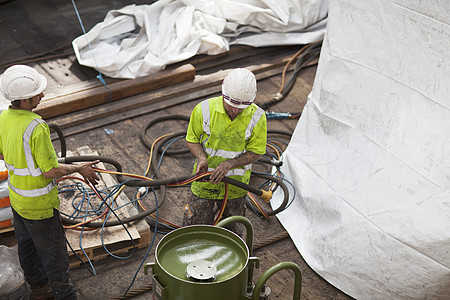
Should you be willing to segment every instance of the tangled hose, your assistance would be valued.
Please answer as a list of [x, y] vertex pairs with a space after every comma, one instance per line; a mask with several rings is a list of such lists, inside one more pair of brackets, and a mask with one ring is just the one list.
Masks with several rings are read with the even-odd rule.
[[[65, 157], [66, 151], [66, 142], [61, 130], [56, 124], [48, 125], [57, 132], [60, 140], [63, 157], [59, 160], [61, 163], [72, 164], [70, 163], [99, 160], [111, 165], [117, 170], [116, 179], [120, 183], [130, 187], [151, 187], [160, 189], [160, 200], [158, 200], [158, 208], [163, 205], [167, 192], [167, 186], [190, 180], [194, 178], [193, 174], [176, 176], [168, 178], [164, 178], [158, 168], [153, 163], [152, 168], [155, 175], [155, 180], [142, 180], [138, 179], [130, 180], [126, 180], [122, 174], [122, 166], [117, 160], [107, 157], [93, 155], [85, 156], [81, 156]], [[157, 206], [139, 213], [135, 215], [118, 220], [108, 221], [91, 221], [84, 226], [91, 228], [97, 228], [115, 226], [140, 220], [156, 212]], [[155, 124], [163, 121], [172, 120], [176, 120], [189, 121], [189, 116], [174, 114], [155, 118], [146, 123], [142, 128], [140, 134], [140, 140], [147, 148], [151, 149], [151, 144], [146, 136], [147, 131]], [[267, 212], [267, 215], [274, 215], [284, 210], [288, 204], [289, 196], [289, 192], [287, 187], [281, 179], [270, 175], [262, 174], [256, 174], [252, 171], [252, 175], [266, 179], [276, 183], [284, 191], [284, 198], [281, 205], [277, 209]], [[226, 183], [232, 184], [248, 191], [268, 201], [271, 197], [271, 193], [262, 190], [228, 177], [224, 177], [222, 181]], [[186, 131], [181, 131], [169, 135], [158, 141], [152, 154], [152, 160], [156, 162], [158, 154], [162, 153], [161, 146], [175, 138], [186, 135]], [[271, 165], [280, 166], [281, 162], [264, 156], [257, 162]], [[164, 151], [166, 155], [175, 155], [189, 153], [189, 149], [170, 150], [167, 149]], [[61, 215], [63, 222], [70, 225], [75, 225], [79, 223], [75, 220]], [[290, 135], [289, 132], [277, 130], [267, 131], [274, 134]], [[146, 219], [149, 224], [154, 226], [154, 221], [150, 219]]]

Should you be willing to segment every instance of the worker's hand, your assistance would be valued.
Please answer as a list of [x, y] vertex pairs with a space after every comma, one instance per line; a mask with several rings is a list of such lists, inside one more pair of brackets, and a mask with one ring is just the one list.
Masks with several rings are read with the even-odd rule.
[[232, 167], [228, 160], [224, 162], [220, 163], [214, 170], [210, 176], [210, 183], [215, 184], [220, 183], [225, 175], [226, 175], [231, 168]]
[[202, 159], [198, 160], [197, 166], [195, 174], [199, 174], [204, 173], [208, 171], [208, 163], [205, 157], [204, 159]]
[[82, 175], [86, 181], [90, 182], [92, 185], [96, 185], [99, 180], [99, 178], [96, 173], [93, 169], [92, 167], [96, 164], [100, 162], [100, 160], [98, 160], [91, 162], [87, 162], [80, 164], [80, 168], [78, 172], [78, 173]]

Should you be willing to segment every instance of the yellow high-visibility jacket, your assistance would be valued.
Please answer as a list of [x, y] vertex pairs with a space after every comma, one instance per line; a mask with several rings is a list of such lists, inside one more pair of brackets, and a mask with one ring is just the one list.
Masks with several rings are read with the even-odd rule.
[[58, 191], [54, 180], [46, 177], [42, 174], [58, 166], [57, 156], [50, 138], [50, 131], [48, 126], [39, 115], [27, 110], [9, 108], [0, 114], [0, 154], [3, 154], [6, 166], [9, 172], [9, 178], [8, 180], [11, 205], [23, 218], [34, 220], [39, 220], [51, 217], [53, 216], [53, 208], [58, 209], [60, 202], [58, 196]]
[[[264, 111], [256, 105], [252, 104], [246, 108], [232, 121], [224, 109], [222, 96], [202, 101], [194, 108], [191, 115], [186, 137], [186, 141], [193, 143], [201, 143], [207, 158], [208, 164], [208, 171], [212, 171], [222, 162], [239, 156], [248, 151], [258, 154], [265, 154], [266, 150], [267, 129], [266, 118]], [[194, 181], [191, 186], [192, 192], [199, 197], [207, 199], [223, 199], [224, 196], [225, 186], [223, 182], [214, 185], [208, 182], [204, 182]], [[251, 165], [247, 165], [242, 167], [232, 169], [225, 175], [245, 183], [249, 183], [251, 172]], [[228, 198], [232, 199], [241, 197], [246, 195], [247, 191], [229, 184]], [[197, 161], [194, 166], [194, 173], [195, 173]]]

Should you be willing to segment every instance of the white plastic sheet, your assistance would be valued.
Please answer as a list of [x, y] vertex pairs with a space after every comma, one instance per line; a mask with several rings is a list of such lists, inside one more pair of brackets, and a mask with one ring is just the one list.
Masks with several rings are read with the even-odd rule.
[[[0, 182], [0, 199], [1, 199], [5, 198], [9, 196], [9, 191], [8, 182], [7, 180], [3, 180], [1, 181]], [[2, 164], [4, 165], [4, 161], [2, 160], [0, 160], [0, 165]], [[1, 170], [1, 166], [0, 166], [0, 170]]]
[[[408, 0], [336, 0], [330, 2], [328, 24], [314, 86], [286, 153], [286, 159], [282, 169], [286, 176], [295, 186], [299, 194], [289, 209], [278, 215], [303, 257], [314, 270], [332, 284], [357, 299], [449, 299], [450, 291], [450, 96], [450, 35], [449, 20], [450, 2], [443, 0], [430, 1]], [[275, 208], [281, 203], [281, 195], [277, 193], [272, 201]]]
[[31, 295], [31, 289], [25, 281], [23, 270], [21, 269], [17, 252], [17, 246], [8, 247], [4, 245], [0, 245], [0, 256], [2, 259], [0, 266], [0, 299], [29, 299]]
[[325, 29], [328, 4], [328, 0], [259, 0], [161, 0], [149, 5], [131, 5], [108, 13], [103, 22], [97, 24], [87, 33], [77, 38], [72, 43], [79, 64], [98, 69], [107, 76], [119, 78], [133, 78], [147, 75], [164, 69], [166, 65], [187, 59], [197, 54], [207, 54], [212, 55], [229, 51], [229, 44], [242, 44], [259, 46], [304, 44], [320, 40], [323, 36]]
[[0, 222], [8, 220], [12, 220], [13, 219], [13, 215], [12, 210], [10, 206], [6, 206], [4, 207], [0, 207]]

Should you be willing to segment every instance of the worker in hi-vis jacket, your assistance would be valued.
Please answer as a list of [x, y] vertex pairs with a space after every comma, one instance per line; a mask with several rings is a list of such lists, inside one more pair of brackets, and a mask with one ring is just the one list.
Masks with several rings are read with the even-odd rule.
[[8, 109], [2, 111], [0, 115], [0, 159], [4, 160], [9, 173], [8, 183], [9, 187], [9, 196], [14, 217], [14, 226], [15, 234], [18, 244], [18, 253], [21, 266], [24, 272], [25, 278], [32, 290], [31, 299], [47, 299], [51, 297], [58, 299], [77, 299], [77, 292], [69, 277], [69, 266], [65, 235], [58, 210], [60, 203], [55, 179], [76, 172], [80, 174], [92, 184], [96, 184], [99, 179], [92, 168], [98, 161], [84, 163], [76, 165], [59, 164], [56, 153], [51, 141], [49, 127], [40, 116], [31, 111], [38, 106], [44, 96], [43, 91], [47, 84], [46, 78], [31, 67], [24, 65], [16, 65], [7, 69], [0, 78], [0, 90], [3, 97], [12, 103]]
[[[223, 177], [227, 176], [248, 184], [250, 179], [252, 164], [260, 158], [266, 151], [267, 128], [265, 112], [254, 103], [257, 90], [256, 78], [252, 72], [243, 68], [233, 69], [222, 82], [222, 96], [204, 100], [193, 109], [190, 119], [186, 137], [188, 147], [196, 159], [193, 172], [197, 174], [212, 171], [209, 181], [196, 181], [192, 183], [191, 188], [192, 194], [184, 211], [183, 225], [206, 224], [212, 224], [214, 220], [214, 205], [221, 207], [225, 192], [225, 183], [221, 181]], [[230, 184], [228, 188], [228, 200], [222, 216], [245, 215], [245, 198], [248, 191]], [[243, 224], [231, 224], [228, 228], [243, 237]]]

